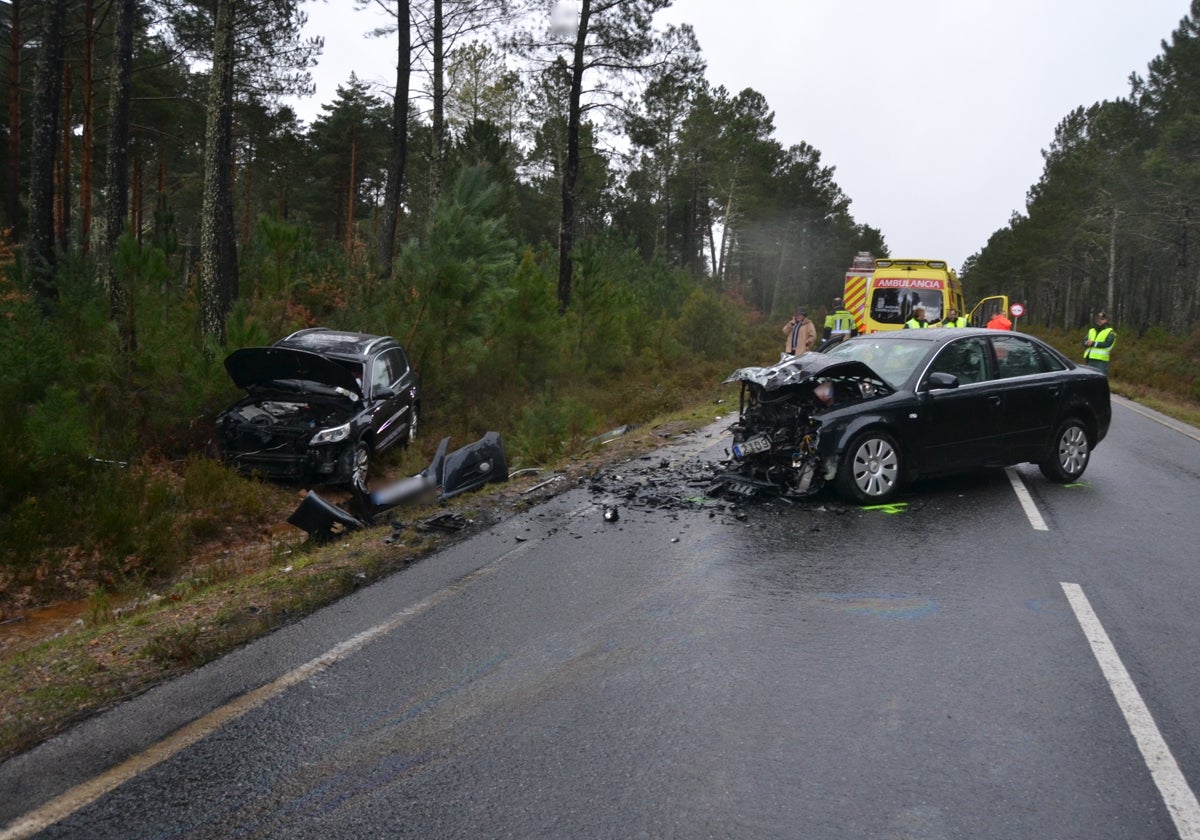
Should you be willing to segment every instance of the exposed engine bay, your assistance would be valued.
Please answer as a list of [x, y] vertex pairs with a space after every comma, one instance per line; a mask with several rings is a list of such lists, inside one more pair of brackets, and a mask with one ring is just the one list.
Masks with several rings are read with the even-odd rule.
[[892, 388], [861, 362], [844, 363], [819, 353], [807, 353], [800, 357], [788, 358], [773, 366], [741, 368], [724, 381], [740, 383], [739, 418], [728, 428], [733, 437], [723, 469], [710, 489], [710, 495], [741, 498], [760, 496], [805, 497], [815, 495], [835, 476], [837, 465], [833, 454], [821, 448], [822, 417], [838, 409], [892, 393]]
[[222, 439], [232, 444], [228, 449], [241, 455], [253, 454], [254, 449], [287, 446], [291, 441], [300, 440], [306, 445], [311, 436], [321, 429], [338, 426], [346, 422], [354, 412], [354, 405], [346, 399], [327, 400], [307, 399], [305, 400], [267, 400], [244, 403], [233, 407], [222, 416], [218, 430]]

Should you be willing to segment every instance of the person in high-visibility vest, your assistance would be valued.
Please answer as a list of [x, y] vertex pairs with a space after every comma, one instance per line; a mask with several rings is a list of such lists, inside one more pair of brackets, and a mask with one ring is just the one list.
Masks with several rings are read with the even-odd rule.
[[852, 314], [844, 308], [842, 298], [834, 298], [832, 302], [832, 312], [826, 316], [822, 339], [824, 343], [837, 338], [848, 336], [856, 336], [858, 331]]
[[1115, 330], [1109, 325], [1108, 318], [1105, 312], [1101, 311], [1097, 313], [1095, 325], [1090, 328], [1083, 344], [1085, 348], [1084, 357], [1087, 365], [1097, 369], [1107, 375], [1112, 348], [1115, 343], [1116, 337]]
[[929, 325], [925, 318], [925, 309], [922, 307], [918, 307], [913, 310], [912, 316], [904, 325], [904, 329], [916, 329], [929, 327]]
[[947, 313], [946, 317], [942, 320], [941, 325], [948, 328], [964, 328], [968, 326], [968, 318], [965, 316], [959, 316], [955, 308], [950, 308]]

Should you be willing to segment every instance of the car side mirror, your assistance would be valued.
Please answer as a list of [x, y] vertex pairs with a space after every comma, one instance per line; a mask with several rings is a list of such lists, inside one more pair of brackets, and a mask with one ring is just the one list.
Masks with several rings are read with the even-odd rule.
[[374, 388], [371, 393], [372, 399], [389, 399], [394, 397], [397, 393], [391, 386], [383, 386], [382, 385]]
[[935, 372], [930, 374], [927, 380], [927, 384], [930, 389], [950, 389], [959, 387], [959, 381], [956, 375], [944, 372]]

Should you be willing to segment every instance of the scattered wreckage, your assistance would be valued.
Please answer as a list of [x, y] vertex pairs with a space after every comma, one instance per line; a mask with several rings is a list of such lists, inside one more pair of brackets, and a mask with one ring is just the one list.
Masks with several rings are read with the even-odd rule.
[[355, 489], [352, 513], [310, 490], [287, 522], [307, 532], [314, 537], [329, 536], [371, 525], [378, 515], [394, 507], [430, 496], [441, 502], [480, 487], [487, 483], [507, 481], [509, 475], [502, 437], [498, 432], [490, 431], [478, 440], [447, 454], [450, 437], [443, 438], [429, 466], [421, 472], [373, 492]]

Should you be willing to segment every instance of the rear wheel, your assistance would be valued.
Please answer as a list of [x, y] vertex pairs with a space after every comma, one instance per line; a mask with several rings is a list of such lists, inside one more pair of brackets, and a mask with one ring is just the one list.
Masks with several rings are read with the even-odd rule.
[[863, 433], [854, 438], [844, 453], [837, 474], [837, 485], [840, 493], [846, 498], [861, 504], [880, 504], [891, 500], [900, 491], [902, 457], [898, 444], [889, 433], [878, 430], [872, 430]]
[[1090, 459], [1090, 443], [1086, 427], [1078, 418], [1068, 418], [1061, 423], [1054, 435], [1054, 446], [1049, 456], [1038, 465], [1045, 478], [1058, 483], [1067, 483], [1077, 480], [1084, 472]]

